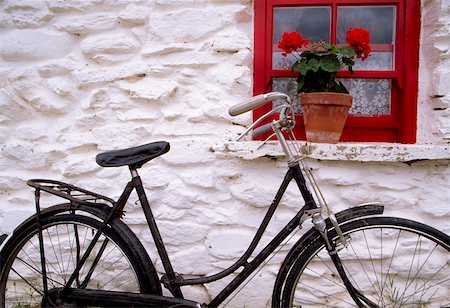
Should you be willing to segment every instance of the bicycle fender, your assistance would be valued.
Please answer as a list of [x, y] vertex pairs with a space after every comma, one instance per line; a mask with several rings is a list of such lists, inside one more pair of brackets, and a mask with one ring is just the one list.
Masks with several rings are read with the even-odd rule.
[[[281, 294], [287, 277], [292, 266], [304, 250], [305, 246], [307, 246], [316, 235], [318, 231], [313, 227], [305, 233], [294, 245], [288, 253], [281, 266], [275, 282], [272, 297], [272, 307], [279, 307], [281, 300]], [[384, 204], [380, 202], [372, 202], [363, 204], [356, 207], [350, 208], [335, 214], [337, 220], [339, 224], [344, 224], [351, 221], [365, 217], [380, 215], [384, 212]], [[333, 228], [332, 222], [327, 217], [326, 222], [327, 229]]]

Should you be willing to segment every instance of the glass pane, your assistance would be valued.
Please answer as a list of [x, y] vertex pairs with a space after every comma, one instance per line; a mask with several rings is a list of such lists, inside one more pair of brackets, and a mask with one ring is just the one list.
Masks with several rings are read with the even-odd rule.
[[[272, 91], [276, 91], [288, 94], [290, 97], [293, 103], [294, 109], [296, 113], [303, 113], [300, 105], [299, 102], [297, 91], [297, 87], [296, 78], [291, 78], [277, 77], [272, 79]], [[276, 107], [277, 106], [283, 102], [273, 101], [272, 104], [272, 108]]]
[[276, 47], [284, 32], [298, 31], [306, 39], [310, 38], [314, 41], [324, 40], [328, 42], [330, 41], [330, 29], [331, 11], [330, 7], [280, 7], [278, 8], [274, 8], [273, 15], [273, 55], [272, 68], [277, 69], [289, 69], [295, 60], [291, 57], [286, 58], [281, 55], [282, 51], [278, 51]]
[[349, 112], [350, 114], [357, 115], [386, 115], [390, 114], [391, 108], [391, 81], [388, 79], [379, 79], [375, 80], [371, 79], [340, 79], [353, 97], [353, 104]]
[[393, 70], [393, 58], [395, 38], [396, 6], [342, 6], [338, 8], [337, 33], [337, 44], [346, 44], [346, 33], [349, 28], [356, 28], [361, 27], [369, 30], [371, 35], [372, 56], [365, 61], [360, 61], [358, 58], [354, 69], [359, 70]]
[[[353, 95], [353, 105], [349, 112], [350, 114], [357, 115], [371, 116], [372, 115], [386, 115], [390, 114], [391, 106], [391, 81], [387, 79], [379, 79], [375, 80], [371, 79], [340, 79], [349, 91], [350, 94]], [[297, 93], [297, 86], [295, 78], [273, 78], [272, 87], [272, 91], [279, 91], [288, 94], [291, 98], [294, 104], [294, 108], [297, 113], [302, 113], [302, 112]], [[277, 106], [280, 102], [272, 102], [273, 107]]]

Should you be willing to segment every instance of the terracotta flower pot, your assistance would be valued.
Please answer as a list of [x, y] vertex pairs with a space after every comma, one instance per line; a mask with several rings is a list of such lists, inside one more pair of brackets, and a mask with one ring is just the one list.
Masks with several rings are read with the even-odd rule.
[[311, 142], [324, 143], [338, 143], [347, 117], [348, 111], [352, 104], [352, 96], [348, 94], [327, 92], [319, 92], [315, 93], [302, 93], [300, 96], [300, 100], [304, 113], [304, 121], [307, 140]]

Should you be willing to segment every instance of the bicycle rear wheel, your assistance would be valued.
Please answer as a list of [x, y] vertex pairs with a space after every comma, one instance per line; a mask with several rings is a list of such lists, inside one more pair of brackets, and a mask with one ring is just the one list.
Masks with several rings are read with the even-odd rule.
[[[38, 229], [36, 222], [26, 224], [17, 229], [1, 253], [2, 260], [0, 282], [0, 306], [7, 307], [38, 307], [43, 303], [48, 304], [46, 297], [49, 290], [63, 287], [73, 272], [77, 264], [96, 234], [101, 225], [100, 221], [86, 216], [71, 214], [64, 214], [41, 218], [45, 259], [46, 281], [44, 282]], [[73, 288], [149, 293], [155, 294], [160, 293], [160, 286], [155, 286], [150, 277], [154, 272], [151, 264], [145, 264], [145, 258], [133, 243], [133, 237], [126, 236], [128, 231], [122, 231], [120, 223], [113, 223], [113, 228], [106, 227], [72, 285]]]
[[[387, 217], [371, 217], [350, 222], [341, 226], [343, 233], [350, 236], [349, 246], [338, 253], [350, 282], [358, 290], [368, 299], [365, 303], [368, 307], [450, 307], [450, 237], [441, 232], [423, 224], [404, 219]], [[313, 232], [305, 250], [299, 254], [286, 279], [282, 294], [282, 307], [358, 307], [347, 291], [324, 246], [324, 241], [317, 232]], [[337, 239], [336, 232], [331, 232], [331, 238]]]

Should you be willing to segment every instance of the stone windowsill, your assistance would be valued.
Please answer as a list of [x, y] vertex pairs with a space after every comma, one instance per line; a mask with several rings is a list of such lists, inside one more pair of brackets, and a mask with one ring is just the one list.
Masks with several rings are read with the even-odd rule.
[[[328, 144], [308, 143], [300, 141], [298, 144], [302, 153], [314, 159], [336, 161], [386, 162], [412, 162], [424, 160], [446, 160], [450, 159], [450, 145], [431, 145], [409, 144], [381, 143], [348, 143]], [[242, 142], [229, 142], [214, 146], [214, 151], [248, 160], [263, 157], [283, 157], [284, 155], [277, 141], [271, 141], [261, 147], [262, 142], [258, 141], [246, 141]]]

